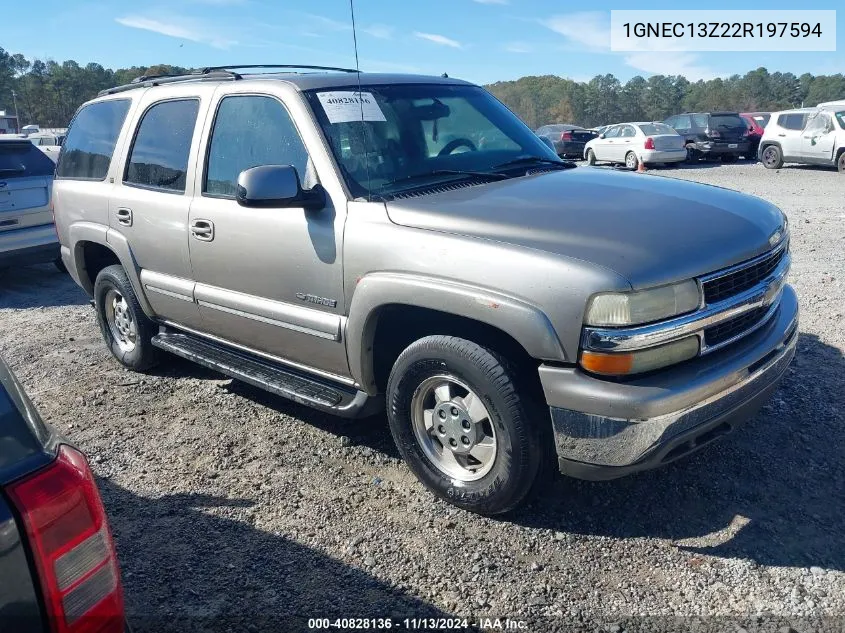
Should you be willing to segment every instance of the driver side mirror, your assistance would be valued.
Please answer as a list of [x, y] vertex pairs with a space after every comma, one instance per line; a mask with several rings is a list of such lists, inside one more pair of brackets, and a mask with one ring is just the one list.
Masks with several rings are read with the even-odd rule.
[[326, 204], [325, 192], [319, 184], [310, 190], [303, 190], [296, 168], [291, 165], [263, 165], [244, 170], [238, 175], [236, 199], [240, 206], [262, 208], [282, 208], [297, 207], [314, 210], [323, 208]]
[[601, 133], [598, 137], [600, 139], [605, 139], [606, 137], [605, 133]]

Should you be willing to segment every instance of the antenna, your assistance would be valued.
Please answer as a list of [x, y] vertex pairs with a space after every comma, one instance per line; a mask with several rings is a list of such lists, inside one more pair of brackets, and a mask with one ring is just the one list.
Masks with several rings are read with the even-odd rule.
[[358, 52], [357, 41], [357, 33], [355, 19], [353, 0], [349, 0], [352, 25], [353, 38], [355, 57], [358, 88], [358, 97], [361, 113], [361, 127], [364, 143], [365, 158], [364, 158], [367, 176], [367, 190], [368, 202], [371, 198], [370, 187], [370, 175], [367, 140], [367, 130], [364, 124], [363, 98], [362, 96], [361, 75]]

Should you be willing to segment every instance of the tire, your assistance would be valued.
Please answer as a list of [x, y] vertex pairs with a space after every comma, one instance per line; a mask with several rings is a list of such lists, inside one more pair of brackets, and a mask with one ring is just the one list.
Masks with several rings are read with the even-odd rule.
[[625, 164], [626, 168], [633, 170], [637, 169], [639, 165], [639, 160], [634, 151], [629, 151], [625, 157]]
[[593, 166], [596, 164], [596, 160], [594, 152], [592, 149], [588, 149], [586, 153], [586, 160], [588, 165]]
[[726, 154], [721, 157], [721, 161], [724, 163], [734, 163], [737, 161], [738, 157], [735, 155]]
[[123, 267], [119, 265], [112, 265], [101, 270], [96, 279], [94, 287], [94, 300], [98, 323], [103, 337], [112, 354], [123, 366], [136, 371], [143, 372], [154, 366], [158, 360], [158, 351], [151, 343], [151, 339], [158, 331], [157, 325], [146, 316], [140, 306]]
[[685, 147], [687, 152], [687, 156], [685, 162], [689, 163], [693, 163], [698, 162], [700, 158], [700, 154], [698, 150], [691, 144], [687, 144]]
[[837, 169], [840, 174], [845, 174], [845, 151], [842, 151], [839, 155], [837, 161]]
[[766, 146], [762, 152], [761, 161], [766, 169], [780, 169], [784, 164], [782, 153], [779, 147], [775, 145]]
[[[527, 499], [543, 462], [542, 433], [538, 427], [539, 417], [528, 415], [532, 408], [522, 397], [516, 383], [516, 373], [505, 359], [494, 352], [468, 340], [449, 336], [428, 336], [415, 342], [402, 352], [394, 364], [387, 386], [388, 417], [392, 435], [403, 458], [420, 481], [435, 494], [457, 507], [483, 515], [496, 515], [514, 509]], [[464, 433], [473, 434], [471, 448], [449, 450], [448, 444], [458, 438], [465, 440]], [[482, 461], [456, 453], [460, 450], [470, 450], [481, 456]], [[443, 382], [451, 386], [444, 399], [441, 389]], [[487, 449], [485, 454], [475, 452], [482, 446]], [[426, 430], [426, 419], [431, 420], [431, 426]], [[429, 417], [424, 413], [431, 406]]]

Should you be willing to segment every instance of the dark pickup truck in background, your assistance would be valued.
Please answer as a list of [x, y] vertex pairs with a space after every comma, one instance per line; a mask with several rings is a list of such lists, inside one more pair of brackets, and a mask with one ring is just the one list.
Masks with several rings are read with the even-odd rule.
[[122, 588], [116, 555], [102, 502], [95, 481], [84, 456], [45, 424], [5, 363], [0, 358], [0, 631], [12, 633], [121, 633], [126, 629]]

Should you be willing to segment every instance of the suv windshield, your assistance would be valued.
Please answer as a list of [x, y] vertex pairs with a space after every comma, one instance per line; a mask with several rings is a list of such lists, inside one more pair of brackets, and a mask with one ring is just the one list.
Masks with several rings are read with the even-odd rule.
[[521, 167], [520, 176], [535, 157], [538, 162], [560, 162], [554, 152], [502, 104], [481, 88], [467, 85], [429, 84], [366, 85], [359, 94], [357, 85], [305, 93], [328, 141], [351, 193], [357, 197], [390, 195], [418, 187], [490, 174], [492, 181], [498, 171], [508, 173], [507, 163], [515, 161], [511, 167]]

